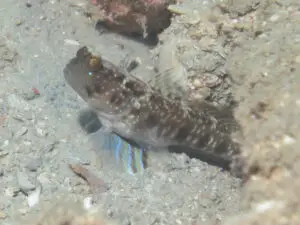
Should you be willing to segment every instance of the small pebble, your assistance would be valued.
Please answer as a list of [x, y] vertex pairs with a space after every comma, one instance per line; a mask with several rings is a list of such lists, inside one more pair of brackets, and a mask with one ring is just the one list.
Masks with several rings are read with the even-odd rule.
[[9, 140], [5, 140], [0, 148], [0, 151], [7, 147], [9, 144]]
[[18, 172], [17, 174], [17, 178], [18, 184], [21, 190], [26, 193], [30, 191], [35, 189], [35, 185], [30, 182], [29, 179], [29, 178], [26, 173], [22, 172]]
[[300, 65], [300, 55], [296, 56], [295, 60], [297, 64], [298, 62]]
[[20, 191], [20, 188], [18, 187], [12, 186], [14, 187], [10, 187], [5, 190], [5, 194], [10, 197], [16, 197]]
[[38, 204], [40, 198], [41, 190], [42, 189], [41, 186], [38, 186], [35, 190], [28, 195], [27, 200], [28, 206], [31, 207], [36, 206], [34, 205]]
[[176, 224], [182, 224], [182, 221], [178, 219], [176, 219]]
[[123, 219], [121, 223], [123, 225], [131, 225], [132, 224], [129, 218], [128, 219], [127, 217]]
[[128, 72], [132, 72], [134, 70], [141, 64], [141, 60], [139, 58], [135, 58], [137, 59], [132, 60], [128, 63], [127, 68], [126, 68]]
[[25, 22], [21, 20], [17, 20], [15, 24], [17, 25], [15, 26], [20, 26]]
[[108, 209], [106, 215], [111, 218], [114, 216], [114, 213], [112, 209]]
[[53, 151], [55, 147], [55, 146], [59, 143], [56, 141], [50, 144], [48, 144], [45, 146], [44, 147], [42, 151], [44, 153], [48, 153]]
[[93, 206], [93, 201], [92, 197], [86, 197], [86, 199], [85, 197], [83, 201], [84, 209], [88, 210], [92, 208]]
[[33, 158], [35, 159], [30, 160], [26, 166], [27, 169], [32, 172], [36, 172], [38, 170], [42, 163], [42, 159], [39, 157], [37, 158]]
[[174, 156], [178, 162], [180, 166], [184, 168], [185, 167], [190, 163], [190, 159], [186, 154], [182, 153], [183, 154], [178, 154], [174, 155]]
[[284, 135], [283, 138], [283, 144], [288, 145], [295, 144], [296, 143], [296, 139], [288, 135]]
[[275, 14], [273, 15], [268, 19], [272, 22], [276, 22], [279, 18], [279, 15]]
[[19, 114], [14, 114], [16, 115], [12, 115], [12, 118], [18, 121], [23, 122], [25, 121], [23, 117]]
[[28, 2], [24, 5], [28, 8], [31, 8], [32, 6], [32, 4]]
[[0, 219], [4, 219], [8, 217], [7, 216], [3, 211], [0, 211]]
[[21, 112], [26, 111], [27, 111], [32, 108], [31, 107], [23, 98], [22, 100], [22, 97], [15, 94], [12, 94], [8, 96], [8, 99], [7, 97], [9, 107], [11, 108], [20, 110]]
[[29, 92], [24, 93], [23, 92], [22, 97], [25, 99], [23, 100], [30, 101], [38, 97], [39, 95], [38, 96], [35, 92], [31, 91]]
[[75, 40], [69, 39], [65, 39], [64, 41], [66, 45], [80, 46], [79, 45], [81, 44]]
[[28, 210], [29, 212], [28, 208], [22, 208], [18, 210], [21, 215], [25, 215], [28, 214]]
[[14, 134], [15, 138], [18, 138], [26, 134], [28, 130], [29, 129], [25, 127], [21, 127], [15, 134], [15, 136]]
[[49, 134], [48, 133], [46, 130], [39, 127], [36, 127], [35, 130], [38, 137], [45, 137]]
[[44, 15], [42, 15], [41, 17], [40, 15], [40, 20], [46, 20], [48, 18]]
[[3, 158], [9, 154], [9, 152], [7, 151], [0, 150], [0, 159]]
[[14, 119], [20, 122], [25, 122], [27, 120], [32, 120], [32, 113], [28, 111], [23, 111], [25, 112], [13, 114], [12, 117]]

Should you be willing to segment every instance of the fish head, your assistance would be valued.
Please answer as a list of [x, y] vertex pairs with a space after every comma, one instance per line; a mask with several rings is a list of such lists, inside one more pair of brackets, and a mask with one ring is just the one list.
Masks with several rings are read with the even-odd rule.
[[95, 56], [89, 51], [87, 47], [82, 47], [77, 52], [76, 57], [75, 57], [69, 61], [64, 70], [64, 76], [67, 82], [82, 99], [87, 102], [90, 107], [97, 110], [98, 112], [111, 114], [115, 115], [121, 112], [121, 108], [125, 105], [129, 93], [128, 89], [122, 87], [122, 85], [125, 79], [124, 73], [120, 72], [120, 69], [109, 62], [103, 59], [99, 56]]

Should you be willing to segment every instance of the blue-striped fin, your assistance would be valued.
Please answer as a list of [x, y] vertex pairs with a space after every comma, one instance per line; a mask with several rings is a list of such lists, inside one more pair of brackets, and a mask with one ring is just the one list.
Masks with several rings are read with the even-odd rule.
[[131, 174], [143, 172], [146, 167], [147, 155], [145, 151], [132, 141], [128, 139], [123, 138], [113, 133], [109, 133], [106, 129], [102, 124], [98, 117], [96, 112], [90, 109], [80, 111], [78, 118], [78, 122], [80, 126], [86, 133], [91, 135], [99, 148], [99, 144], [110, 153], [108, 154], [114, 158], [113, 163], [114, 164], [116, 160], [118, 164], [123, 164], [124, 168]]
[[118, 164], [123, 164], [123, 166], [129, 174], [141, 173], [145, 170], [146, 166], [147, 155], [144, 149], [141, 148], [128, 142], [122, 138], [115, 134], [102, 134], [105, 136], [104, 139], [104, 148], [112, 153]]

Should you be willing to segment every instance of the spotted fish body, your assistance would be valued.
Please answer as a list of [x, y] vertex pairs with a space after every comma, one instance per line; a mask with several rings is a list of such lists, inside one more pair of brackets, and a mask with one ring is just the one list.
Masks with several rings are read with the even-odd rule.
[[231, 134], [233, 130], [230, 125], [232, 122], [223, 111], [207, 103], [201, 103], [187, 105], [178, 100], [166, 98], [157, 90], [106, 60], [89, 52], [87, 48], [84, 47], [78, 50], [76, 57], [71, 60], [66, 66], [64, 70], [65, 78], [69, 84], [88, 104], [97, 114], [100, 121], [107, 129], [116, 134], [129, 140], [134, 140], [138, 145], [148, 149], [168, 149], [178, 152], [187, 152], [191, 155], [212, 163], [219, 164], [223, 167], [227, 167], [231, 161], [233, 156], [238, 152], [238, 145], [232, 141]]

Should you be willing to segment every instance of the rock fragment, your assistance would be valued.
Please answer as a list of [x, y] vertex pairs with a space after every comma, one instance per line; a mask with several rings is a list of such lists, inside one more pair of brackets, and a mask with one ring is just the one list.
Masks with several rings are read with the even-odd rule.
[[89, 185], [93, 193], [97, 194], [100, 193], [104, 192], [108, 190], [108, 187], [103, 180], [98, 177], [86, 168], [79, 164], [69, 164], [70, 167], [73, 172], [84, 179]]
[[20, 191], [20, 188], [15, 186], [10, 186], [12, 187], [8, 187], [5, 191], [6, 196], [12, 197], [16, 197]]
[[29, 179], [28, 175], [26, 173], [22, 172], [19, 171], [17, 174], [17, 181], [20, 188], [24, 193], [28, 193], [28, 192], [33, 190], [37, 187], [34, 184], [33, 185]]
[[21, 127], [14, 135], [15, 138], [18, 138], [24, 135], [28, 132], [28, 128], [24, 127]]
[[8, 216], [4, 213], [6, 212], [0, 211], [0, 219], [6, 219], [7, 217]]
[[27, 199], [27, 203], [29, 207], [32, 207], [36, 205], [37, 204], [38, 204], [41, 192], [41, 188], [42, 189], [40, 185], [35, 189], [35, 190], [28, 195]]
[[29, 161], [26, 166], [27, 169], [32, 172], [36, 172], [42, 164], [42, 159], [39, 157], [35, 158], [34, 158]]
[[[96, 0], [94, 5], [100, 6], [103, 10], [94, 10], [95, 17], [101, 18], [97, 24], [96, 29], [101, 30], [106, 29], [110, 31], [134, 38], [140, 39], [142, 41], [146, 44], [152, 45], [158, 43], [158, 34], [162, 32], [166, 28], [170, 25], [172, 13], [167, 9], [167, 6], [175, 2], [174, 0], [162, 0], [158, 1], [146, 0], [124, 1], [120, 0], [106, 1], [102, 1]], [[91, 8], [95, 8], [95, 6], [91, 4]], [[97, 16], [98, 13], [101, 16]]]
[[17, 95], [16, 94], [12, 94], [10, 95], [9, 95], [7, 99], [9, 107], [12, 108], [19, 110], [22, 112], [27, 111], [31, 108], [29, 104], [23, 99]]
[[46, 123], [42, 121], [39, 121], [35, 127], [36, 135], [39, 137], [46, 137], [48, 135], [48, 131], [46, 129]]

